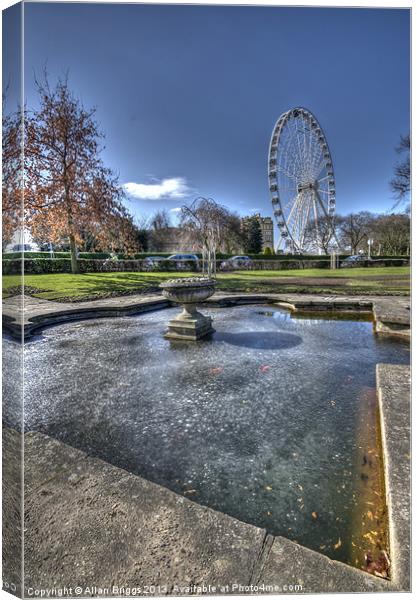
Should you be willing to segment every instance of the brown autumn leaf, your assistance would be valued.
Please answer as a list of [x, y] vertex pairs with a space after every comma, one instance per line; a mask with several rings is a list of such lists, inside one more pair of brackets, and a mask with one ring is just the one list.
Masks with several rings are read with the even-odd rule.
[[223, 368], [221, 367], [210, 368], [210, 373], [214, 375], [221, 373], [223, 370]]
[[339, 536], [338, 542], [334, 545], [334, 549], [339, 549], [342, 545], [342, 543], [340, 538]]
[[59, 80], [54, 89], [49, 84], [45, 73], [45, 82], [37, 82], [39, 97], [39, 108], [25, 114], [25, 125], [24, 186], [26, 222], [33, 236], [59, 244], [64, 238], [70, 242], [73, 272], [77, 271], [77, 251], [88, 240], [97, 249], [119, 249], [130, 253], [140, 249], [133, 220], [123, 203], [124, 192], [117, 175], [105, 166], [100, 155], [102, 149], [100, 141], [103, 137], [94, 116], [95, 110], [86, 110], [70, 89], [66, 79]]
[[317, 519], [318, 517], [317, 513], [316, 513], [314, 510], [311, 514], [313, 518], [313, 519]]

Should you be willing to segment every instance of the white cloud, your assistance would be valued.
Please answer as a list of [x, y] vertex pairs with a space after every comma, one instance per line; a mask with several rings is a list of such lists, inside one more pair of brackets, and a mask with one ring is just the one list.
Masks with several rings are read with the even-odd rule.
[[170, 209], [170, 212], [177, 213], [181, 212], [181, 207], [177, 207]]
[[123, 185], [126, 192], [132, 197], [145, 200], [153, 200], [182, 198], [188, 195], [191, 191], [187, 184], [186, 178], [181, 177], [158, 180], [154, 183], [141, 183], [129, 182]]

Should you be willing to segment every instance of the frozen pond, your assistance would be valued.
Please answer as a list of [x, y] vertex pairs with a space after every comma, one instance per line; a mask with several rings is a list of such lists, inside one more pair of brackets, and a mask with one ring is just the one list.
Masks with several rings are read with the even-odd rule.
[[[375, 433], [375, 366], [376, 362], [407, 363], [410, 357], [407, 345], [374, 336], [371, 322], [294, 318], [276, 307], [248, 306], [236, 308], [205, 308], [203, 313], [212, 315], [216, 332], [212, 339], [193, 343], [173, 343], [161, 337], [167, 322], [179, 309], [170, 309], [132, 317], [90, 320], [51, 327], [25, 345], [26, 388], [25, 421], [26, 430], [39, 430], [87, 452], [165, 486], [186, 497], [266, 529], [273, 534], [285, 536], [335, 558], [354, 564], [351, 546], [361, 520], [365, 491], [369, 499], [369, 453], [379, 456], [370, 440]], [[5, 395], [4, 418], [9, 425], [15, 422]], [[5, 361], [17, 343], [5, 338]]]

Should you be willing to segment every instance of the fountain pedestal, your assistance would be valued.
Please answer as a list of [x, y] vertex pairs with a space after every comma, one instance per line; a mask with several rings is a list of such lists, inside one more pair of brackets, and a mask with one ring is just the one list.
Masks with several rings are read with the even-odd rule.
[[210, 279], [202, 278], [181, 278], [160, 284], [164, 296], [169, 299], [182, 305], [183, 309], [181, 313], [175, 318], [169, 321], [168, 326], [168, 330], [164, 335], [165, 338], [175, 340], [196, 341], [214, 332], [211, 317], [205, 316], [197, 311], [196, 304], [205, 300], [213, 294], [215, 290], [215, 281]]
[[186, 305], [183, 310], [182, 313], [175, 318], [169, 321], [168, 326], [168, 330], [164, 335], [165, 338], [170, 339], [176, 339], [191, 340], [195, 341], [215, 331], [212, 325], [212, 321], [211, 317], [205, 316], [199, 312], [198, 312], [194, 304], [192, 311], [190, 305]]

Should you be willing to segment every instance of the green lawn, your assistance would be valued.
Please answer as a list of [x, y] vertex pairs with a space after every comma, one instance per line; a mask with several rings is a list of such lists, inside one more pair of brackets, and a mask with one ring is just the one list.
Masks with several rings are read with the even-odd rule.
[[[335, 270], [315, 269], [279, 271], [238, 271], [230, 273], [222, 273], [218, 275], [218, 289], [225, 291], [264, 292], [296, 292], [352, 295], [363, 294], [393, 294], [408, 295], [410, 290], [410, 267], [386, 267], [384, 268], [354, 268]], [[92, 298], [151, 292], [155, 290], [161, 281], [176, 277], [194, 276], [192, 273], [129, 273], [92, 273], [77, 275], [66, 274], [32, 275], [25, 276], [26, 293], [43, 299], [80, 301]], [[3, 292], [5, 296], [17, 293], [21, 277], [17, 276], [3, 276]]]

